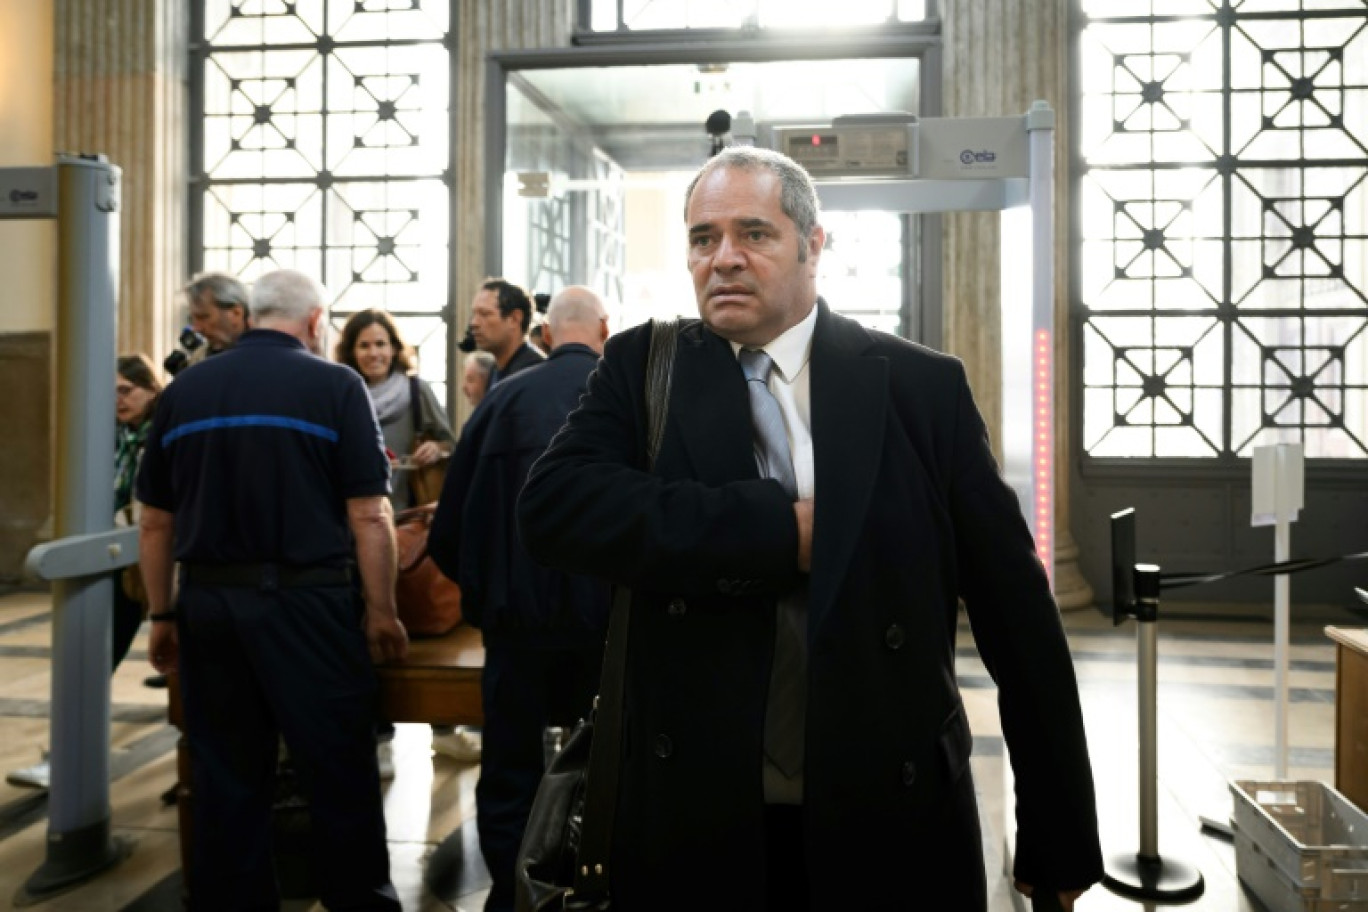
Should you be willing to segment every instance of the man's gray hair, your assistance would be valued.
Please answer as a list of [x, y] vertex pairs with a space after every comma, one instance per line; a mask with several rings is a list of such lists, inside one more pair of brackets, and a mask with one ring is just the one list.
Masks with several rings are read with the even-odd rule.
[[559, 335], [567, 325], [575, 325], [591, 330], [596, 329], [599, 323], [607, 318], [607, 311], [599, 295], [587, 286], [569, 286], [558, 292], [549, 304], [546, 316], [546, 321], [554, 335]]
[[809, 173], [790, 158], [780, 153], [762, 148], [742, 146], [731, 146], [724, 149], [708, 161], [698, 172], [688, 186], [685, 198], [686, 220], [689, 203], [696, 185], [706, 175], [720, 168], [751, 171], [761, 169], [768, 170], [779, 178], [781, 190], [780, 197], [781, 209], [796, 225], [800, 238], [800, 256], [805, 259], [806, 255], [805, 243], [818, 223], [820, 207], [815, 187]]
[[313, 309], [324, 307], [324, 293], [322, 288], [312, 277], [294, 270], [283, 269], [263, 274], [254, 282], [251, 297], [251, 314], [254, 321], [267, 317], [295, 321], [307, 319]]
[[478, 350], [465, 355], [467, 363], [473, 365], [483, 376], [486, 383], [490, 380], [498, 362], [493, 355], [483, 350]]
[[207, 291], [218, 308], [225, 309], [232, 306], [241, 306], [245, 314], [249, 306], [249, 294], [246, 285], [235, 276], [223, 272], [207, 271], [195, 274], [183, 289], [192, 302], [196, 301]]

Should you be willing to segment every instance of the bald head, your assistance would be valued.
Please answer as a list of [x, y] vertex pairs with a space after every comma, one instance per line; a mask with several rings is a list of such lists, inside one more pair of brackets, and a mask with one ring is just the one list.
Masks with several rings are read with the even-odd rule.
[[555, 294], [548, 308], [543, 333], [551, 350], [562, 345], [576, 343], [588, 346], [601, 354], [604, 343], [608, 336], [607, 312], [602, 300], [592, 289], [584, 286], [570, 286]]

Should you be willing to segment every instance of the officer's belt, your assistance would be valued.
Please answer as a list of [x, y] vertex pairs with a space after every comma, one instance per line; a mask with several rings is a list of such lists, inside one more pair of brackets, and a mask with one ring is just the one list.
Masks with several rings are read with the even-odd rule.
[[287, 588], [337, 587], [350, 585], [353, 577], [351, 566], [285, 565], [270, 563], [241, 563], [209, 564], [181, 563], [180, 568], [181, 585], [257, 588], [267, 590]]

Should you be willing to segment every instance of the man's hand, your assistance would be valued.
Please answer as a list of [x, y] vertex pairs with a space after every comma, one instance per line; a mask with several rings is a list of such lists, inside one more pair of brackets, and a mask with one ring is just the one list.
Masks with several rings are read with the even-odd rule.
[[799, 536], [798, 565], [801, 572], [806, 573], [810, 572], [814, 508], [814, 501], [810, 499], [795, 501], [794, 508]]
[[423, 467], [436, 463], [442, 456], [441, 448], [436, 441], [425, 441], [416, 448], [412, 454], [411, 459], [412, 464], [418, 467]]
[[149, 638], [148, 653], [150, 661], [155, 670], [162, 674], [178, 671], [178, 635], [176, 623], [163, 621], [153, 623]]
[[366, 616], [365, 629], [372, 661], [378, 664], [402, 660], [407, 656], [409, 640], [406, 630], [393, 611], [385, 612], [367, 610]]
[[[1061, 891], [1058, 893], [1059, 905], [1065, 912], [1072, 912], [1075, 902], [1086, 890]], [[1032, 885], [1015, 880], [1014, 885], [1019, 892], [1028, 897], [1032, 897], [1034, 891]]]

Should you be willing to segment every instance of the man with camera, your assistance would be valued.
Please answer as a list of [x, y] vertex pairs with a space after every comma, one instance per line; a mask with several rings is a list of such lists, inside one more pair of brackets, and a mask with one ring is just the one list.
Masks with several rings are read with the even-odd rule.
[[177, 349], [168, 356], [163, 365], [167, 372], [174, 376], [187, 367], [234, 346], [250, 325], [248, 309], [248, 290], [242, 281], [229, 274], [213, 271], [197, 273], [183, 289], [188, 302], [188, 331], [183, 331]]

